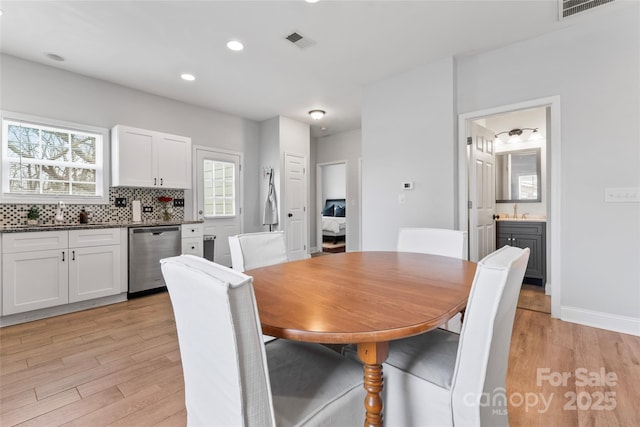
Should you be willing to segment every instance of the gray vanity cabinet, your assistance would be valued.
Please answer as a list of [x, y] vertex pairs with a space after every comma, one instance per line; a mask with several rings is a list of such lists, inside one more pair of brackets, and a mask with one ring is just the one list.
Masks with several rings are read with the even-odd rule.
[[527, 281], [544, 286], [546, 282], [546, 223], [533, 221], [497, 221], [496, 232], [496, 247], [499, 248], [508, 245], [517, 247], [530, 249], [530, 255], [526, 272], [525, 273], [525, 278], [534, 280]]

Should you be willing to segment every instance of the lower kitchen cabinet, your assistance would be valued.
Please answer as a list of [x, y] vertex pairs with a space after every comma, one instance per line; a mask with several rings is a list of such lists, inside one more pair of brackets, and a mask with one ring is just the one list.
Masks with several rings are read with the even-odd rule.
[[524, 276], [528, 279], [534, 279], [535, 283], [545, 286], [546, 280], [546, 223], [535, 221], [497, 221], [496, 232], [496, 247], [497, 249], [506, 245], [530, 249], [530, 254], [526, 271]]
[[102, 246], [70, 249], [71, 253], [71, 259], [69, 263], [69, 285], [68, 290], [69, 302], [77, 302], [116, 294], [120, 292], [120, 277], [121, 273], [120, 252], [120, 245], [112, 245], [108, 246]]
[[8, 233], [2, 235], [3, 254], [2, 259], [2, 316], [4, 316], [122, 293], [122, 280], [121, 233], [119, 228], [112, 229], [98, 229], [40, 232]]
[[2, 260], [3, 266], [3, 301], [2, 314], [6, 315], [18, 313], [65, 304], [69, 303], [68, 288], [68, 264], [65, 249], [10, 253], [5, 253]]
[[202, 257], [204, 252], [203, 244], [204, 224], [182, 224], [182, 254], [189, 254]]

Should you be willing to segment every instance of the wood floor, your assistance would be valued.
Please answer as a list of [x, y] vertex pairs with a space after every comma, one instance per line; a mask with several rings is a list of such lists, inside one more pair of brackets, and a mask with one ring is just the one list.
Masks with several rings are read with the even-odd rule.
[[[44, 426], [186, 426], [181, 364], [169, 296], [165, 293], [137, 299], [115, 305], [0, 329], [0, 426]], [[512, 426], [640, 426], [640, 338], [558, 321], [539, 311], [517, 309], [508, 374], [509, 414]], [[582, 375], [576, 380], [575, 373], [580, 367], [599, 376], [602, 369], [617, 376], [616, 383], [603, 386], [582, 385]], [[564, 372], [572, 373], [564, 385], [551, 382]], [[546, 369], [547, 377], [539, 379], [538, 369]]]

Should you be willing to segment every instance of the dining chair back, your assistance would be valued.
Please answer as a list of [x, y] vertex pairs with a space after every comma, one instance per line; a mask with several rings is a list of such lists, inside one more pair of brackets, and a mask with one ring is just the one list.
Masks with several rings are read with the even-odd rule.
[[425, 228], [403, 227], [399, 229], [398, 236], [397, 251], [402, 252], [412, 252], [447, 256], [462, 259], [467, 259], [466, 246], [467, 232], [458, 230], [434, 228]]
[[440, 329], [412, 337], [391, 342], [388, 357], [384, 365], [385, 379], [385, 420], [389, 426], [401, 425], [450, 426], [493, 426], [508, 425], [506, 383], [506, 374], [510, 342], [518, 295], [529, 256], [529, 250], [506, 246], [486, 256], [478, 263], [467, 306], [466, 317], [460, 334]]
[[361, 366], [320, 345], [278, 340], [265, 346], [262, 340], [259, 318], [251, 277], [190, 254], [161, 260], [161, 266], [173, 307], [184, 374], [187, 423], [191, 426], [217, 425], [260, 426], [327, 425], [335, 420], [344, 426], [362, 422], [361, 402], [364, 397]]
[[229, 237], [229, 244], [232, 264], [232, 268], [237, 271], [242, 272], [252, 269], [287, 262], [288, 262], [284, 231], [277, 231], [275, 232], [261, 232], [240, 234]]

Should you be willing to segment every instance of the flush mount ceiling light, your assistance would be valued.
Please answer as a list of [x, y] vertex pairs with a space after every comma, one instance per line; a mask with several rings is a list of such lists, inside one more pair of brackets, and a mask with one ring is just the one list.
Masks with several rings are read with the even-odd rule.
[[504, 143], [498, 136], [502, 134], [508, 133], [509, 137], [507, 143], [518, 143], [522, 142], [521, 136], [523, 133], [523, 131], [532, 131], [532, 132], [528, 139], [529, 142], [541, 140], [543, 136], [538, 132], [538, 128], [515, 128], [508, 131], [498, 132], [500, 133], [495, 134], [495, 142]]
[[311, 110], [307, 113], [315, 120], [319, 120], [323, 118], [326, 113], [324, 110], [314, 109], [315, 110]]
[[191, 74], [187, 73], [184, 73], [180, 76], [183, 80], [188, 81], [193, 81], [195, 80], [195, 76]]
[[320, 0], [304, 0], [308, 3], [315, 3], [319, 1]]
[[233, 51], [240, 51], [244, 49], [244, 47], [243, 43], [237, 40], [232, 40], [228, 42], [227, 43], [227, 48]]

